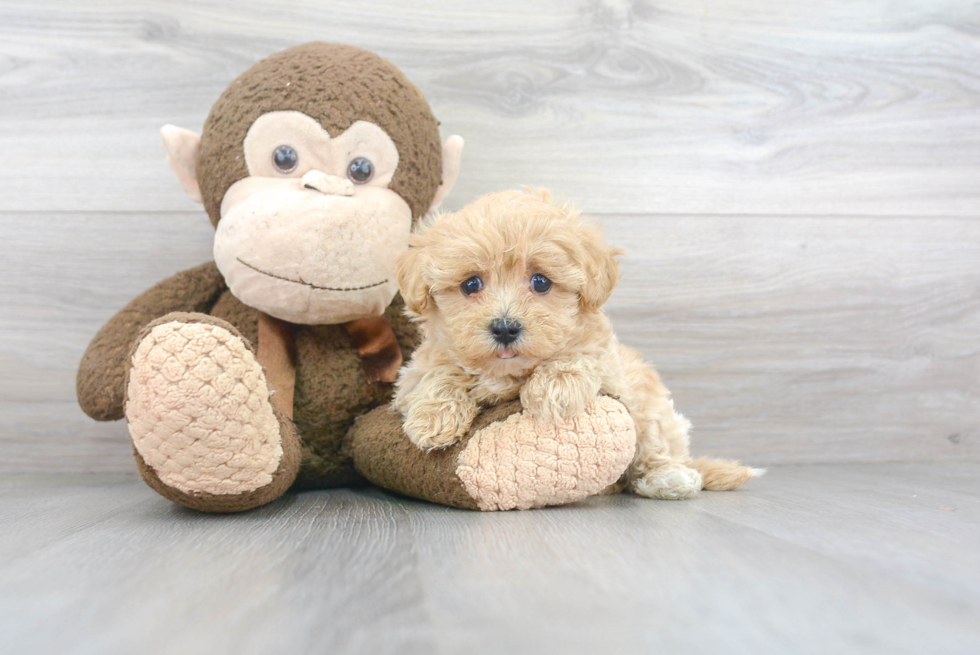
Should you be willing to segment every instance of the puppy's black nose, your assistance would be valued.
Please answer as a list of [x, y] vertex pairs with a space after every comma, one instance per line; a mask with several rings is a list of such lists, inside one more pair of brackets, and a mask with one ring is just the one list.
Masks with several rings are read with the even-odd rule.
[[520, 323], [511, 319], [494, 319], [490, 325], [490, 331], [495, 341], [504, 346], [511, 344], [519, 337], [522, 327]]

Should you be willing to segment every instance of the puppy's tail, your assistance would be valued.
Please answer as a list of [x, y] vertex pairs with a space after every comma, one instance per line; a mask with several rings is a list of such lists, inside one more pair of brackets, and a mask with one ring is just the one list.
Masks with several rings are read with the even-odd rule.
[[686, 461], [687, 465], [701, 473], [703, 480], [702, 489], [724, 491], [736, 489], [744, 484], [754, 477], [759, 477], [765, 473], [767, 469], [753, 468], [742, 465], [738, 462], [726, 460], [706, 458], [700, 458]]

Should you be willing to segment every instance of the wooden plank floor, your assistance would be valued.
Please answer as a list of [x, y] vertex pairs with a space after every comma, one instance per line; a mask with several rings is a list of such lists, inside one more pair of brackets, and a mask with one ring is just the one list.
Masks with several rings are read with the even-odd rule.
[[257, 511], [237, 516], [205, 515], [171, 505], [132, 478], [13, 476], [0, 480], [0, 644], [4, 653], [427, 653], [582, 653], [647, 652], [963, 654], [980, 652], [980, 464], [787, 465], [735, 493], [710, 493], [690, 502], [661, 502], [623, 496], [594, 498], [570, 507], [483, 515], [388, 496], [376, 490], [336, 490], [292, 495]]

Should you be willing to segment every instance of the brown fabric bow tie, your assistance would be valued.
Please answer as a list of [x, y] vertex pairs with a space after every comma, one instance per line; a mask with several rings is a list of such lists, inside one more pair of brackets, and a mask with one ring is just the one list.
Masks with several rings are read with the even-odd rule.
[[[295, 325], [260, 312], [258, 326], [258, 361], [264, 367], [269, 387], [274, 390], [272, 401], [278, 411], [292, 420], [293, 414], [296, 368]], [[403, 361], [402, 353], [390, 324], [384, 316], [354, 320], [344, 324], [360, 357], [365, 375], [369, 382], [394, 382]]]
[[369, 382], [394, 382], [403, 361], [403, 357], [394, 332], [386, 318], [382, 316], [360, 319], [346, 323], [345, 326], [361, 358], [363, 369]]

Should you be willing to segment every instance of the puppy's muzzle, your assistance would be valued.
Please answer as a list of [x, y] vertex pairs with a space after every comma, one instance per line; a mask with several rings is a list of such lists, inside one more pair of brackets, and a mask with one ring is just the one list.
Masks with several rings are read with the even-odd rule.
[[519, 322], [512, 319], [502, 319], [498, 318], [493, 320], [490, 324], [489, 329], [494, 340], [499, 344], [503, 346], [509, 345], [516, 341], [520, 335], [522, 327]]

